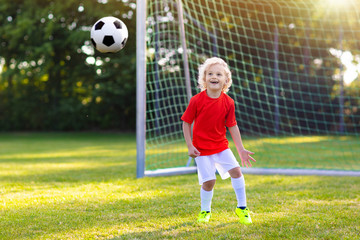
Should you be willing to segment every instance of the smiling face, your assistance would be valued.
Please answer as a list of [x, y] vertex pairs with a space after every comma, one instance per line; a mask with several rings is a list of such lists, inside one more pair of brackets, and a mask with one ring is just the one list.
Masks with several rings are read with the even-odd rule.
[[220, 95], [223, 89], [225, 84], [228, 81], [226, 73], [224, 69], [224, 67], [219, 64], [214, 64], [209, 66], [205, 73], [205, 80], [206, 88], [208, 92], [208, 94], [211, 94]]
[[[223, 59], [217, 57], [213, 57], [205, 60], [205, 62], [199, 66], [198, 85], [199, 83], [198, 87], [202, 90], [200, 91], [208, 90], [208, 84], [210, 88], [212, 85], [206, 83], [206, 79], [209, 72], [210, 67], [215, 67], [217, 64], [216, 68], [219, 68], [219, 72], [222, 74], [225, 74], [225, 83], [223, 86], [222, 90], [225, 94], [226, 93], [228, 92], [231, 85], [232, 85], [232, 81], [231, 72], [227, 64]], [[210, 77], [209, 75], [208, 78]]]

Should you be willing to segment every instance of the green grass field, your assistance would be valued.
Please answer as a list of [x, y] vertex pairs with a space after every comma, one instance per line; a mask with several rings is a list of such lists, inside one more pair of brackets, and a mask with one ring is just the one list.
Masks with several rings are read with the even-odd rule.
[[[249, 226], [239, 225], [234, 214], [235, 196], [229, 180], [217, 181], [212, 205], [213, 215], [210, 224], [196, 224], [196, 217], [199, 211], [199, 188], [196, 175], [136, 179], [136, 143], [134, 134], [82, 133], [18, 133], [10, 134], [2, 133], [0, 139], [0, 239], [359, 239], [360, 225], [360, 177], [282, 176], [268, 176], [246, 175], [247, 199], [254, 224]], [[256, 151], [260, 154], [260, 147]], [[310, 148], [314, 145], [308, 144]]]

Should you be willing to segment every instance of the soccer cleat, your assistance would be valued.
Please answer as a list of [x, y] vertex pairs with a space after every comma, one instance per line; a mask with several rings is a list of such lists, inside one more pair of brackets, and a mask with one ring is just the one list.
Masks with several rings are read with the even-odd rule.
[[197, 221], [198, 222], [209, 222], [209, 220], [211, 216], [211, 212], [207, 211], [201, 211], [199, 214]]
[[248, 224], [252, 224], [252, 222], [249, 212], [250, 212], [248, 208], [243, 209], [239, 208], [236, 208], [235, 212], [236, 214], [239, 218], [239, 222], [243, 224], [250, 225]]

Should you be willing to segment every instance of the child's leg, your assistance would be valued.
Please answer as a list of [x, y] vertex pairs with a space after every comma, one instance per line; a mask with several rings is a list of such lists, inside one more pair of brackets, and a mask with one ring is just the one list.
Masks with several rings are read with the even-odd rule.
[[215, 184], [216, 178], [215, 172], [216, 172], [215, 164], [212, 158], [212, 155], [208, 156], [200, 156], [194, 159], [196, 160], [197, 166], [199, 183], [201, 186], [200, 194], [201, 202], [201, 211], [211, 212], [211, 203], [213, 195], [213, 188]]
[[241, 171], [240, 167], [237, 167], [230, 170], [229, 169], [229, 173], [231, 177], [232, 186], [233, 186], [236, 195], [237, 201], [237, 207], [244, 209], [246, 208], [246, 199], [245, 182], [244, 177], [241, 173]]
[[210, 212], [211, 210], [211, 203], [213, 195], [213, 189], [216, 180], [211, 180], [203, 183], [200, 191], [201, 203], [201, 211], [205, 211]]

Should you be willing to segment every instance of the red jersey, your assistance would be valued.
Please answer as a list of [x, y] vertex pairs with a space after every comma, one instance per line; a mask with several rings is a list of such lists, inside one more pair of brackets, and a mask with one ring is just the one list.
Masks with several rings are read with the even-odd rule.
[[235, 107], [234, 100], [223, 92], [221, 93], [220, 97], [215, 99], [208, 97], [206, 91], [203, 91], [192, 97], [188, 106], [181, 118], [181, 120], [191, 124], [195, 121], [193, 128], [193, 144], [200, 153], [200, 156], [212, 155], [220, 152], [228, 148], [228, 141], [226, 138], [226, 127], [231, 127], [237, 125], [235, 117]]

